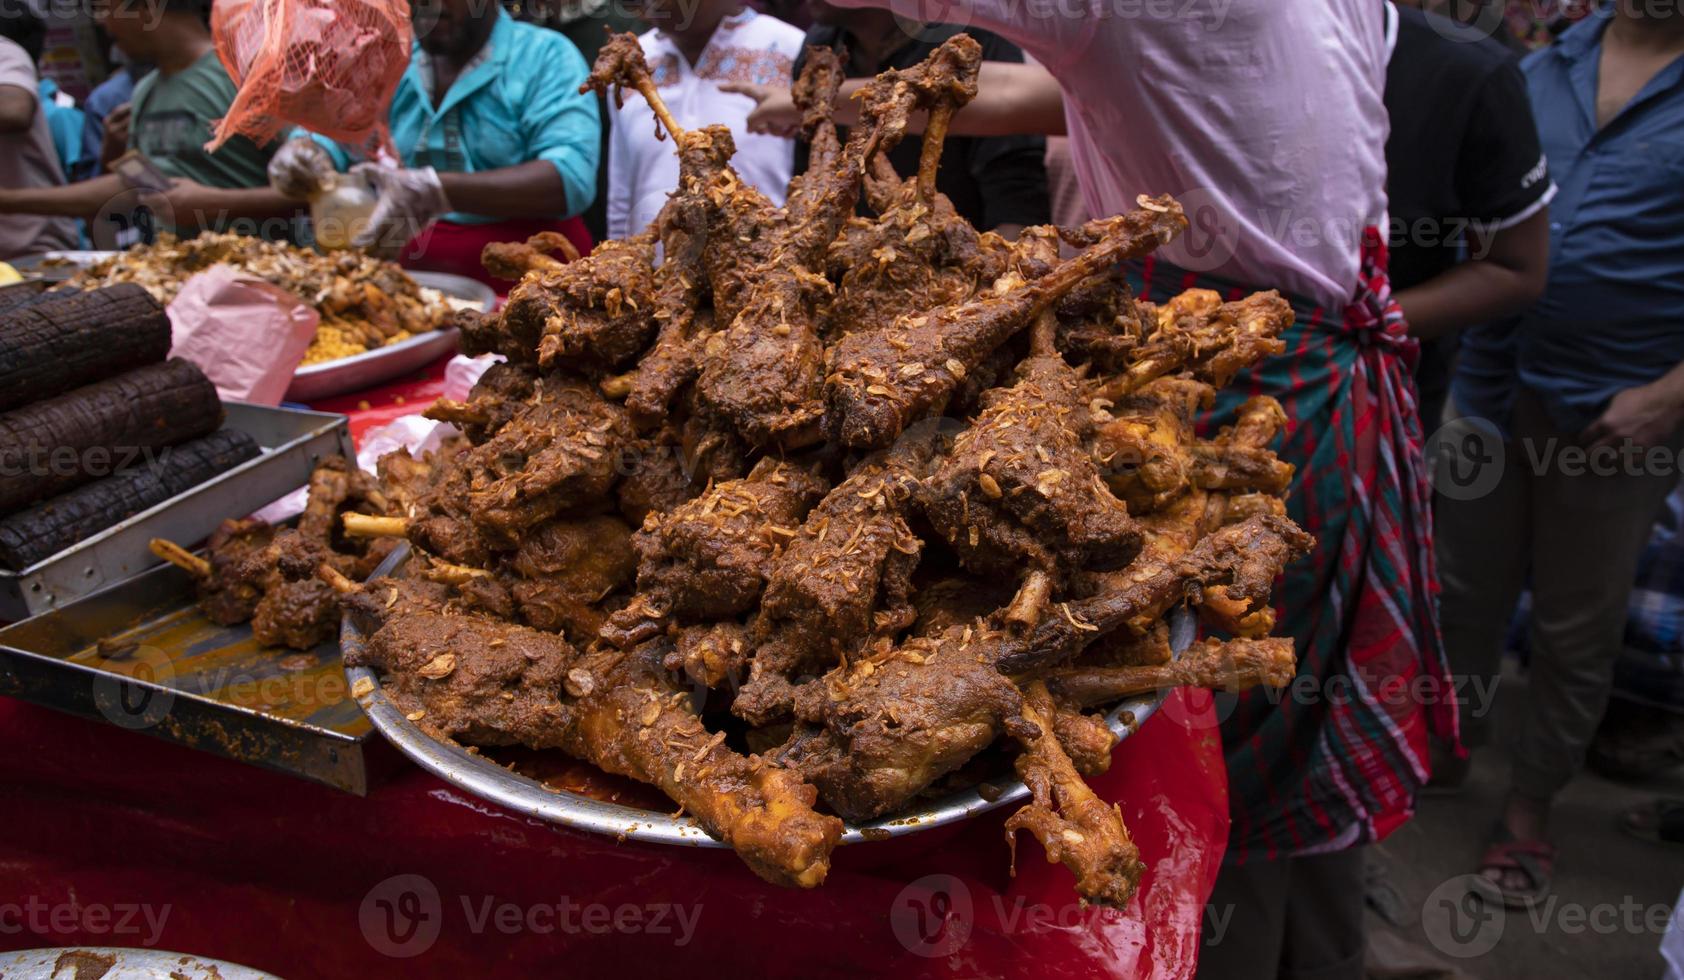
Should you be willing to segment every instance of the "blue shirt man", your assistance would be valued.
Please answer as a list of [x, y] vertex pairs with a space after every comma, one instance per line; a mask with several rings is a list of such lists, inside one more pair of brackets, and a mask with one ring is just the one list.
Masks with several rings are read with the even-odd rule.
[[1597, 102], [1603, 36], [1612, 20], [1599, 14], [1569, 29], [1555, 46], [1532, 54], [1522, 63], [1543, 146], [1560, 192], [1551, 203], [1550, 279], [1544, 296], [1520, 318], [1467, 332], [1453, 390], [1461, 411], [1507, 425], [1517, 387], [1536, 395], [1552, 424], [1569, 433], [1580, 433], [1599, 419], [1619, 392], [1653, 383], [1684, 361], [1684, 59], [1676, 59], [1656, 73], [1619, 112], [1599, 126]]
[[[461, 68], [444, 92], [437, 92], [436, 54], [418, 36], [410, 65], [393, 96], [388, 123], [404, 168], [433, 168], [441, 174], [481, 173], [541, 160], [553, 165], [565, 191], [565, 213], [546, 214], [526, 212], [533, 217], [568, 217], [584, 211], [595, 199], [601, 124], [596, 96], [578, 92], [589, 71], [577, 48], [560, 33], [515, 21], [499, 7], [493, 7], [495, 20], [487, 41]], [[441, 216], [458, 224], [491, 223], [500, 217], [458, 211]], [[348, 151], [319, 136], [341, 170], [351, 163]]]

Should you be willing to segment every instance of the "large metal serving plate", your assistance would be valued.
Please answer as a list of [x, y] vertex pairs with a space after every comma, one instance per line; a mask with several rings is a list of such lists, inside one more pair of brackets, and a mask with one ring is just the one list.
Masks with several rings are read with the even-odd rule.
[[[399, 342], [346, 358], [300, 367], [295, 373], [286, 395], [287, 401], [308, 402], [366, 389], [420, 369], [456, 349], [459, 331], [449, 328], [415, 336]], [[495, 306], [495, 292], [479, 281], [452, 274], [415, 271], [408, 274], [420, 285], [438, 290], [451, 298], [473, 304], [482, 312], [488, 312]]]
[[261, 455], [188, 491], [120, 523], [22, 571], [0, 570], [0, 620], [17, 620], [55, 608], [129, 578], [159, 563], [147, 545], [156, 536], [191, 545], [207, 537], [225, 518], [248, 515], [307, 483], [312, 471], [324, 456], [354, 454], [345, 416], [226, 401], [226, 428], [247, 432], [263, 450]]
[[[375, 673], [367, 668], [346, 668], [353, 692], [372, 684], [357, 700], [378, 732], [419, 766], [462, 790], [516, 812], [573, 828], [633, 840], [702, 847], [725, 847], [690, 818], [608, 802], [549, 787], [449, 741], [435, 739], [409, 720], [386, 696]], [[1027, 799], [1030, 790], [1014, 776], [1003, 775], [972, 788], [920, 802], [910, 811], [865, 825], [847, 824], [842, 843], [856, 843], [915, 833], [964, 820]], [[1107, 713], [1108, 724], [1120, 739], [1128, 736], [1155, 713], [1166, 696], [1161, 693], [1120, 702]], [[1171, 615], [1171, 645], [1177, 656], [1194, 642], [1196, 630], [1195, 619], [1183, 607]], [[341, 648], [345, 651], [360, 649], [365, 639], [348, 616], [342, 625]], [[396, 551], [374, 576], [390, 575], [408, 556], [407, 546]]]
[[40, 616], [0, 629], [0, 694], [158, 737], [224, 757], [299, 776], [360, 795], [367, 791], [365, 749], [374, 731], [350, 694], [337, 643], [331, 640], [306, 653], [259, 646], [247, 625], [224, 627], [211, 622], [197, 609], [195, 583], [187, 573], [167, 564]]

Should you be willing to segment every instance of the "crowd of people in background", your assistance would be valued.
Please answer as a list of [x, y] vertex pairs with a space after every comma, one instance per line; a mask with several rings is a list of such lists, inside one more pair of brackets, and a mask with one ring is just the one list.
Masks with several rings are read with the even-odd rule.
[[[1684, 453], [1684, 14], [1630, 0], [1552, 4], [1424, 0], [1186, 1], [1172, 17], [1054, 18], [1008, 0], [955, 0], [937, 5], [960, 23], [927, 23], [919, 0], [540, 2], [508, 8], [465, 0], [420, 0], [415, 55], [389, 112], [401, 167], [369, 170], [385, 227], [371, 237], [413, 266], [477, 274], [482, 245], [559, 229], [581, 249], [646, 228], [678, 182], [678, 162], [641, 97], [615, 104], [578, 91], [604, 27], [637, 29], [656, 82], [680, 126], [729, 126], [738, 173], [776, 203], [807, 161], [789, 91], [811, 45], [836, 48], [853, 79], [913, 64], [959, 29], [979, 39], [986, 59], [977, 101], [954, 118], [938, 187], [975, 226], [1011, 237], [1030, 225], [1128, 210], [1142, 192], [1182, 198], [1194, 222], [1186, 239], [1130, 271], [1136, 294], [1158, 301], [1190, 287], [1282, 290], [1299, 312], [1284, 355], [1236, 383], [1208, 420], [1218, 427], [1252, 394], [1274, 394], [1294, 421], [1278, 452], [1298, 469], [1291, 516], [1319, 537], [1317, 557], [1292, 571], [1280, 595], [1281, 633], [1297, 639], [1302, 673], [1320, 684], [1353, 679], [1361, 695], [1340, 706], [1242, 698], [1221, 729], [1229, 763], [1232, 833], [1215, 900], [1249, 910], [1203, 951], [1204, 976], [1361, 976], [1363, 849], [1407, 820], [1422, 789], [1454, 790], [1491, 734], [1488, 715], [1456, 710], [1453, 677], [1497, 678], [1523, 590], [1531, 677], [1507, 804], [1488, 830], [1480, 868], [1488, 900], [1522, 908], [1548, 897], [1557, 852], [1547, 827], [1551, 801], [1585, 763], [1613, 693], [1633, 585], [1679, 469], [1632, 461]], [[286, 219], [275, 233], [308, 239], [295, 217], [325, 179], [358, 163], [353, 150], [302, 132], [264, 146], [239, 137], [212, 153], [203, 148], [236, 92], [205, 26], [210, 0], [142, 0], [100, 8], [114, 69], [77, 105], [37, 73], [42, 31], [22, 0], [0, 2], [0, 259], [101, 241], [100, 216], [148, 201], [182, 234], [248, 219]], [[1634, 831], [1684, 839], [1684, 811], [1660, 804], [1628, 818]], [[1441, 695], [1398, 705], [1371, 695], [1388, 677], [1439, 682]], [[168, 182], [140, 193], [110, 168], [127, 152], [141, 153]], [[1619, 464], [1586, 473], [1536, 460], [1566, 445]], [[889, 158], [903, 175], [917, 171], [919, 147], [907, 140]], [[1662, 760], [1684, 759], [1674, 725]]]

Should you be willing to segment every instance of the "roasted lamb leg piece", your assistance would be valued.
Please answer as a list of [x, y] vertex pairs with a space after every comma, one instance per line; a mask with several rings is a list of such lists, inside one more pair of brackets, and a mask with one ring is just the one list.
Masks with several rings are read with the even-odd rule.
[[1094, 706], [1170, 688], [1185, 686], [1237, 692], [1260, 686], [1281, 688], [1291, 684], [1296, 672], [1296, 652], [1291, 638], [1237, 639], [1224, 642], [1213, 637], [1184, 652], [1179, 660], [1158, 664], [1105, 667], [1078, 666], [1048, 671], [1042, 676], [1057, 696], [1079, 706]]
[[[655, 238], [652, 232], [625, 240], [602, 242], [590, 255], [580, 259], [563, 237], [551, 233], [535, 237], [525, 245], [489, 245], [482, 259], [494, 274], [520, 279], [499, 314], [470, 314], [457, 317], [464, 351], [471, 354], [497, 353], [516, 365], [564, 367], [598, 378], [642, 353], [653, 337], [657, 326], [652, 318]], [[573, 260], [564, 264], [546, 256], [548, 250], [562, 250]]]
[[635, 89], [649, 102], [661, 129], [674, 140], [680, 159], [680, 184], [676, 196], [704, 204], [705, 230], [701, 240], [701, 258], [710, 286], [717, 320], [723, 325], [732, 322], [755, 281], [754, 271], [772, 256], [775, 234], [784, 225], [787, 215], [728, 166], [736, 148], [728, 128], [716, 125], [688, 131], [680, 127], [666, 106], [653, 79], [637, 37], [630, 33], [612, 35], [599, 53], [592, 72], [582, 90], [596, 91], [620, 101], [625, 88]]
[[1006, 731], [1032, 737], [1038, 726], [1024, 720], [1022, 695], [1011, 676], [1032, 680], [1040, 670], [1068, 660], [1111, 631], [1128, 628], [1143, 632], [1176, 604], [1197, 598], [1209, 585], [1229, 583], [1237, 595], [1264, 596], [1285, 561], [1303, 544], [1301, 530], [1272, 518], [1259, 518], [1213, 536], [1180, 561], [1143, 560], [1137, 586], [1063, 607], [1028, 635], [1005, 629], [989, 621], [949, 627], [936, 635], [912, 638], [896, 646], [884, 640], [875, 651], [835, 670], [796, 693], [796, 717], [801, 722], [785, 751], [793, 766], [819, 789], [824, 800], [846, 819], [864, 821], [897, 811], [935, 780], [956, 769]]
[[922, 487], [926, 518], [973, 573], [1009, 577], [1023, 574], [1023, 589], [1006, 613], [1007, 621], [1021, 628], [1033, 627], [1073, 570], [1122, 568], [1140, 552], [1142, 537], [1124, 505], [1107, 488], [1084, 442], [1092, 430], [1082, 382], [1052, 346], [1055, 324], [1049, 311], [1043, 311], [1033, 336], [1031, 356], [1019, 366], [1019, 378], [1012, 387], [989, 392], [974, 424], [957, 438], [952, 451]]
[[822, 882], [828, 871], [830, 853], [841, 839], [842, 821], [813, 811], [818, 793], [794, 773], [757, 756], [742, 756], [724, 744], [724, 733], [709, 732], [693, 710], [689, 692], [678, 687], [660, 664], [671, 653], [668, 641], [658, 640], [628, 652], [599, 648], [568, 674], [565, 687], [575, 701], [578, 717], [564, 748], [608, 771], [656, 785], [689, 812], [709, 834], [726, 843], [763, 879], [785, 886], [812, 887]]
[[603, 398], [593, 387], [570, 377], [550, 375], [534, 381], [534, 393], [487, 441], [467, 452], [461, 461], [468, 480], [468, 512], [477, 528], [495, 543], [515, 544], [523, 532], [562, 514], [600, 507], [617, 481], [619, 451], [635, 437], [625, 410]]
[[633, 583], [636, 566], [631, 530], [618, 517], [602, 516], [554, 520], [522, 536], [519, 548], [506, 560], [504, 579], [522, 619], [536, 628], [561, 633], [582, 647], [594, 640], [605, 619], [603, 600]]
[[665, 640], [628, 652], [600, 648], [581, 655], [560, 636], [458, 611], [448, 589], [426, 582], [383, 580], [360, 589], [328, 568], [322, 576], [348, 594], [345, 601], [369, 637], [361, 649], [348, 652], [347, 663], [380, 670], [389, 697], [412, 719], [441, 735], [472, 745], [524, 745], [536, 749], [557, 748], [610, 772], [656, 785], [689, 811], [709, 833], [731, 845], [757, 874], [777, 884], [811, 887], [822, 882], [842, 829], [840, 820], [812, 812], [816, 792], [793, 775], [723, 746], [724, 735], [709, 732], [659, 663], [666, 650]]
[[804, 519], [826, 490], [825, 481], [798, 467], [767, 457], [744, 479], [724, 482], [666, 515], [651, 514], [632, 540], [639, 557], [636, 597], [631, 605], [611, 616], [602, 631], [602, 639], [620, 648], [630, 648], [663, 632], [668, 621], [693, 622], [732, 619], [755, 608], [778, 555], [797, 535]]
[[254, 519], [229, 519], [223, 521], [207, 542], [206, 558], [196, 557], [173, 542], [154, 538], [149, 547], [155, 556], [176, 565], [194, 576], [200, 610], [213, 622], [225, 627], [249, 621], [263, 596], [274, 570], [265, 563], [251, 558], [267, 553], [277, 530], [265, 521]]
[[797, 678], [825, 673], [877, 636], [894, 636], [908, 628], [917, 615], [910, 602], [911, 576], [924, 545], [907, 524], [920, 479], [936, 455], [938, 439], [933, 432], [926, 438], [912, 439], [857, 466], [848, 479], [834, 488], [812, 511], [772, 566], [753, 633], [754, 653], [750, 678], [734, 702], [734, 713], [758, 725], [788, 715]]
[[346, 650], [346, 664], [380, 671], [388, 698], [413, 721], [444, 737], [479, 746], [522, 745], [537, 749], [562, 747], [575, 717], [561, 693], [566, 674], [579, 660], [579, 653], [560, 636], [481, 616], [464, 614], [454, 607], [448, 587], [414, 580], [383, 579], [360, 588], [328, 570], [322, 578], [342, 592], [344, 603], [366, 636], [363, 645]]
[[1294, 314], [1289, 304], [1274, 291], [1256, 293], [1234, 302], [1222, 302], [1218, 293], [1208, 290], [1191, 290], [1158, 307], [1140, 303], [1142, 316], [1154, 325], [1125, 371], [1102, 384], [1096, 394], [1106, 399], [1117, 400], [1159, 378], [1185, 370], [1195, 378], [1219, 388], [1227, 386], [1238, 372], [1285, 349], [1278, 336], [1293, 324]]
[[1008, 724], [1021, 725], [1022, 699], [1018, 688], [993, 665], [1006, 633], [979, 625], [949, 628], [937, 636], [912, 638], [895, 647], [884, 640], [877, 650], [837, 668], [817, 682], [802, 687], [796, 695], [796, 714], [800, 723], [784, 753], [789, 765], [814, 786], [829, 806], [849, 821], [864, 822], [901, 810], [921, 791], [992, 744]]
[[830, 375], [826, 380], [829, 413], [826, 425], [837, 440], [854, 449], [886, 446], [912, 421], [943, 410], [965, 376], [1066, 293], [1120, 259], [1139, 257], [1175, 237], [1187, 223], [1178, 205], [1165, 196], [1152, 207], [1110, 220], [1107, 237], [1098, 245], [1029, 283], [1008, 274], [989, 291], [967, 302], [901, 318], [885, 329], [847, 336], [832, 350]]
[[1239, 493], [1255, 492], [1278, 496], [1285, 494], [1295, 473], [1294, 466], [1281, 460], [1266, 447], [1287, 422], [1284, 411], [1275, 399], [1259, 395], [1242, 405], [1235, 425], [1228, 427], [1213, 441], [1193, 444], [1189, 480], [1203, 489]]
[[1168, 557], [1147, 553], [1108, 591], [1087, 599], [1059, 604], [1057, 613], [1046, 617], [1031, 634], [1001, 652], [999, 668], [1013, 674], [1026, 673], [1068, 661], [1097, 640], [1119, 629], [1141, 636], [1174, 607], [1186, 601], [1198, 605], [1212, 587], [1225, 586], [1225, 595], [1252, 611], [1267, 603], [1274, 583], [1288, 562], [1308, 552], [1313, 543], [1311, 537], [1285, 517], [1257, 516], [1210, 534], [1182, 556]]
[[1102, 801], [1085, 782], [1058, 734], [1058, 710], [1044, 683], [1035, 680], [1024, 688], [1023, 718], [1029, 723], [1018, 736], [1024, 747], [1014, 766], [1032, 794], [1032, 802], [1013, 814], [1005, 824], [1007, 838], [1012, 847], [1014, 874], [1017, 832], [1027, 830], [1042, 843], [1049, 861], [1063, 863], [1076, 877], [1076, 892], [1086, 901], [1114, 908], [1123, 908], [1134, 893], [1145, 867], [1124, 824], [1119, 806]]
[[908, 113], [951, 88], [966, 73], [974, 80], [981, 47], [964, 34], [945, 43], [913, 69], [885, 73], [866, 86], [862, 124], [853, 129], [834, 170], [807, 173], [802, 189], [817, 203], [805, 210], [801, 221], [787, 223], [776, 237], [772, 256], [757, 269], [742, 306], [710, 341], [696, 389], [703, 407], [739, 430], [750, 443], [761, 448], [798, 449], [822, 440], [825, 353], [819, 327], [820, 305], [830, 298], [831, 286], [824, 274], [826, 252], [855, 208], [868, 159], [875, 153], [892, 148], [905, 133]]

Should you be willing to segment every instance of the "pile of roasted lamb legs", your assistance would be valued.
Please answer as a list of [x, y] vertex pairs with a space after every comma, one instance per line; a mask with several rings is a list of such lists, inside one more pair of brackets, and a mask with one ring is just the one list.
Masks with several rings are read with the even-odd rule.
[[[1279, 349], [1292, 312], [1272, 291], [1232, 301], [1198, 290], [1158, 306], [1135, 300], [1119, 268], [1177, 236], [1187, 222], [1171, 198], [1140, 198], [1139, 209], [1074, 228], [1032, 228], [1014, 242], [971, 228], [936, 187], [946, 123], [975, 93], [981, 51], [969, 36], [954, 37], [917, 67], [881, 74], [861, 93], [860, 123], [843, 136], [831, 119], [842, 71], [834, 53], [814, 49], [797, 87], [814, 161], [779, 205], [739, 178], [726, 128], [681, 129], [664, 107], [635, 36], [619, 35], [604, 48], [587, 87], [647, 98], [681, 162], [680, 184], [651, 228], [578, 258], [550, 237], [487, 249], [487, 266], [520, 280], [500, 314], [463, 319], [469, 350], [502, 354], [468, 400], [431, 409], [466, 438], [425, 458], [389, 455], [363, 512], [344, 514], [342, 534], [357, 542], [406, 537], [416, 552], [397, 577], [361, 585], [347, 559], [319, 558], [316, 576], [370, 636], [360, 656], [415, 722], [468, 745], [551, 748], [659, 788], [770, 882], [810, 887], [823, 881], [844, 822], [878, 820], [967, 778], [964, 767], [998, 745], [1012, 746], [1033, 801], [1009, 819], [1072, 871], [1083, 899], [1118, 906], [1132, 896], [1142, 868], [1117, 806], [1095, 797], [1082, 778], [1106, 770], [1116, 738], [1095, 708], [1181, 684], [1229, 689], [1288, 684], [1296, 670], [1292, 641], [1272, 638], [1271, 584], [1313, 542], [1283, 515], [1292, 470], [1267, 448], [1286, 420], [1274, 401], [1254, 398], [1234, 425], [1205, 440], [1194, 429], [1217, 388]], [[279, 582], [243, 592], [213, 547], [205, 601], [267, 602]], [[1172, 656], [1166, 616], [1187, 605], [1218, 635]], [[920, 121], [925, 127], [921, 172], [902, 179], [884, 156]]]

